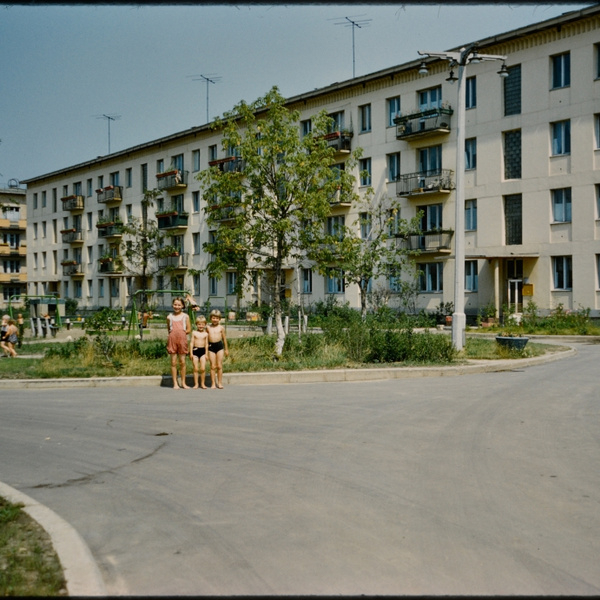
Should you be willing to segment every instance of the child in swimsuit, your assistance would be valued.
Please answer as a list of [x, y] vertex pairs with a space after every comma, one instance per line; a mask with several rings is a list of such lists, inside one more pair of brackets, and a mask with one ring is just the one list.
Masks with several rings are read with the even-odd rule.
[[3, 316], [3, 330], [4, 328], [4, 323], [6, 323], [3, 340], [0, 344], [6, 355], [10, 357], [16, 357], [17, 353], [15, 350], [15, 346], [18, 341], [18, 330], [13, 319], [11, 318], [5, 319]]
[[204, 316], [199, 316], [195, 322], [198, 330], [192, 333], [190, 355], [190, 359], [192, 360], [194, 368], [193, 372], [194, 378], [194, 389], [199, 388], [199, 369], [201, 374], [200, 385], [201, 389], [206, 389], [205, 380], [206, 366], [206, 360], [208, 353], [208, 335], [206, 331], [207, 322]]
[[208, 337], [208, 347], [210, 364], [211, 380], [211, 389], [216, 388], [223, 389], [222, 381], [223, 371], [223, 356], [229, 356], [227, 341], [224, 327], [220, 325], [221, 315], [220, 310], [213, 310], [210, 314], [211, 324], [207, 327]]
[[172, 304], [173, 312], [167, 316], [168, 335], [167, 346], [167, 351], [171, 358], [171, 369], [173, 384], [173, 389], [180, 389], [177, 379], [177, 362], [179, 357], [179, 367], [182, 386], [185, 390], [190, 388], [186, 384], [186, 357], [188, 353], [188, 344], [187, 335], [191, 333], [191, 325], [187, 314], [183, 312], [184, 302], [182, 298], [175, 298]]

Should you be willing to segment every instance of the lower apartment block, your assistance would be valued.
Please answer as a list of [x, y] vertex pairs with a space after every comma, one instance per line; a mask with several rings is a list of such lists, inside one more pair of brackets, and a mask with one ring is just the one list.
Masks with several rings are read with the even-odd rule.
[[[508, 308], [519, 313], [532, 301], [543, 315], [561, 305], [567, 310], [589, 308], [598, 317], [600, 303], [600, 8], [596, 6], [476, 42], [478, 53], [504, 56], [508, 77], [500, 77], [501, 63], [492, 61], [471, 62], [465, 69], [465, 105], [457, 107], [457, 92], [447, 59], [427, 59], [427, 74], [420, 74], [422, 60], [410, 58], [410, 62], [287, 99], [289, 108], [300, 110], [299, 134], [309, 126], [310, 118], [325, 109], [336, 123], [330, 142], [342, 167], [350, 151], [359, 147], [363, 152], [355, 173], [359, 195], [372, 187], [376, 195], [400, 198], [402, 219], [422, 214], [420, 231], [399, 241], [416, 252], [413, 259], [418, 269], [416, 308], [431, 310], [454, 299], [455, 250], [456, 152], [464, 152], [464, 225], [466, 314], [473, 315], [492, 304], [498, 314]], [[200, 304], [210, 301], [212, 306], [247, 306], [270, 299], [262, 293], [259, 278], [240, 300], [234, 295], [235, 272], [213, 281], [203, 271], [211, 258], [202, 250], [211, 235], [203, 214], [206, 201], [195, 175], [212, 165], [230, 169], [237, 159], [222, 150], [219, 132], [205, 125], [27, 180], [28, 294], [54, 294], [77, 300], [80, 307], [128, 307], [140, 283], [135, 274], [126, 272], [118, 258], [123, 223], [142, 216], [144, 190], [157, 188], [162, 193], [148, 212], [178, 251], [163, 261], [170, 271], [153, 275], [151, 289], [188, 289]], [[331, 296], [359, 308], [359, 290], [341, 277], [323, 278], [307, 262], [289, 265], [285, 294], [293, 302], [308, 306]], [[394, 307], [401, 303], [395, 278], [372, 281], [371, 290]], [[357, 219], [357, 207], [332, 204], [331, 218], [350, 226]], [[457, 121], [462, 110], [465, 122], [465, 147], [457, 149]]]

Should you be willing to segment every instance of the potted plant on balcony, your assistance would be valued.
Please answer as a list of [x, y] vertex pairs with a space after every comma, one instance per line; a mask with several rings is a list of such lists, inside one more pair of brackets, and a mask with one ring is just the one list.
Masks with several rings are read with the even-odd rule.
[[65, 260], [61, 261], [61, 265], [64, 266], [74, 266], [78, 264], [76, 260], [70, 259], [69, 260]]
[[100, 264], [104, 264], [109, 263], [113, 261], [113, 257], [109, 254], [103, 254], [99, 259]]
[[171, 216], [175, 216], [178, 214], [177, 211], [172, 208], [171, 209], [159, 211], [156, 212], [155, 215], [158, 218]]

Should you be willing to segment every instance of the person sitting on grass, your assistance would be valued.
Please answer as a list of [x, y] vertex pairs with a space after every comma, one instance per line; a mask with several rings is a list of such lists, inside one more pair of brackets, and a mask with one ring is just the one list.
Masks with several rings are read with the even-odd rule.
[[[193, 361], [194, 389], [202, 388], [206, 389], [205, 381], [206, 367], [206, 359], [208, 355], [208, 335], [206, 330], [207, 322], [205, 316], [199, 316], [196, 320], [197, 331], [192, 332], [190, 355], [190, 359]], [[200, 372], [200, 387], [199, 384], [199, 370]]]
[[189, 389], [186, 383], [186, 357], [188, 353], [188, 341], [187, 337], [191, 332], [191, 327], [188, 315], [182, 311], [185, 305], [183, 298], [175, 297], [172, 302], [173, 312], [167, 316], [168, 335], [167, 346], [167, 351], [171, 358], [171, 370], [173, 385], [173, 389], [180, 389], [177, 378], [177, 363], [179, 357], [179, 367], [181, 378], [181, 387], [185, 389]]

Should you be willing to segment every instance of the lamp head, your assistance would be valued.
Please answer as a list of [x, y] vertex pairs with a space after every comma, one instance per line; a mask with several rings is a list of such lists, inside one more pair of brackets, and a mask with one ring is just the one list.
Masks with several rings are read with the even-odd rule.
[[427, 75], [428, 73], [428, 68], [425, 62], [421, 62], [418, 72], [421, 75]]
[[497, 72], [500, 77], [505, 78], [509, 76], [509, 73], [507, 67], [505, 63], [503, 63], [500, 70]]

